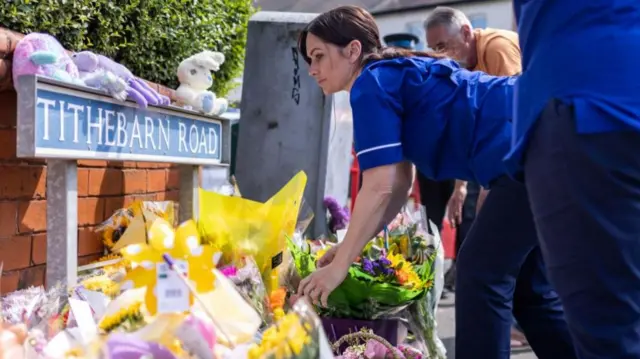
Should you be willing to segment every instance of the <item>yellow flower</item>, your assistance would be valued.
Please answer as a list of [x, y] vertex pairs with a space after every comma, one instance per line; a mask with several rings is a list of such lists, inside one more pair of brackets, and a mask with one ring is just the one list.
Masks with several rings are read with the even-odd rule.
[[320, 259], [321, 258], [322, 258], [327, 251], [328, 249], [323, 248], [319, 250], [316, 253], [316, 258]]
[[413, 268], [412, 264], [406, 260], [402, 255], [397, 253], [390, 252], [387, 254], [387, 258], [391, 263], [391, 267], [395, 269], [396, 277], [399, 283], [405, 286], [415, 289], [420, 289], [424, 284]]
[[[188, 271], [187, 276], [199, 293], [205, 293], [214, 290], [215, 275], [212, 270], [216, 265], [219, 255], [212, 246], [202, 245], [195, 222], [191, 220], [183, 223], [174, 231], [173, 227], [165, 220], [161, 218], [156, 218], [147, 229], [147, 243], [138, 243], [129, 245], [122, 250], [122, 257], [137, 266], [128, 272], [124, 280], [130, 280], [135, 288], [147, 287], [145, 304], [150, 314], [156, 315], [158, 305], [155, 290], [157, 282], [157, 267], [159, 263], [164, 263], [163, 254], [167, 254], [176, 260], [182, 260], [187, 263]], [[190, 305], [193, 305], [193, 296], [189, 295]]]
[[73, 348], [71, 349], [70, 349], [64, 354], [65, 358], [71, 359], [72, 358], [82, 358], [84, 357], [84, 353], [82, 349], [78, 348]]
[[107, 275], [101, 275], [88, 278], [81, 283], [87, 290], [95, 291], [99, 291], [112, 298], [116, 297], [120, 292], [120, 288], [118, 284], [114, 281], [110, 279]]
[[139, 322], [143, 320], [143, 316], [141, 310], [141, 303], [138, 302], [129, 307], [124, 308], [113, 314], [103, 317], [98, 326], [101, 331], [108, 333], [112, 331], [120, 326], [126, 322], [130, 322], [135, 323]]
[[311, 340], [299, 316], [295, 313], [290, 313], [285, 315], [274, 325], [266, 329], [263, 334], [261, 343], [252, 347], [249, 352], [249, 359], [256, 359], [260, 358], [266, 354], [271, 355], [278, 359], [289, 357], [293, 354], [295, 356], [300, 355], [306, 345], [310, 344]]

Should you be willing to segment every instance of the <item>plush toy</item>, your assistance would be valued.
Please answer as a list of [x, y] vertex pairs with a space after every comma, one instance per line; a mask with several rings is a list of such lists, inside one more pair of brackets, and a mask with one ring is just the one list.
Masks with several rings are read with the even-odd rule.
[[207, 114], [219, 115], [225, 112], [228, 107], [228, 101], [223, 98], [217, 98], [215, 94], [207, 90], [212, 86], [213, 82], [211, 71], [218, 71], [225, 58], [222, 53], [209, 51], [203, 51], [184, 60], [179, 65], [177, 73], [180, 85], [176, 91], [176, 96], [179, 101], [197, 111]]
[[18, 84], [18, 78], [23, 75], [27, 75], [34, 74], [49, 77], [57, 80], [82, 85], [84, 84], [79, 77], [78, 69], [63, 47], [53, 36], [42, 33], [30, 33], [18, 42], [14, 51], [13, 58], [12, 72], [14, 84]]
[[[126, 97], [125, 94], [130, 96], [138, 103], [140, 107], [146, 108], [149, 104], [154, 105], [166, 105], [170, 104], [169, 98], [160, 94], [149, 86], [145, 81], [133, 75], [131, 71], [124, 66], [107, 57], [88, 51], [83, 51], [77, 53], [72, 56], [73, 61], [86, 81], [94, 87], [100, 87], [104, 88], [116, 98]], [[112, 75], [122, 80], [123, 83], [113, 82]]]

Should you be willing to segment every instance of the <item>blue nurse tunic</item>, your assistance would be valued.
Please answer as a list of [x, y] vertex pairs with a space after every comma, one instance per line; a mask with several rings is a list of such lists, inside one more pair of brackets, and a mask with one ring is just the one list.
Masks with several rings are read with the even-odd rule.
[[523, 172], [550, 278], [562, 299], [569, 328], [574, 339], [578, 357], [591, 359], [640, 358], [640, 82], [638, 76], [640, 53], [640, 0], [514, 0], [523, 56], [523, 73], [517, 88], [512, 152], [507, 158], [508, 168], [517, 175]]
[[494, 359], [509, 358], [512, 312], [524, 330], [533, 349], [540, 359], [571, 359], [574, 352], [557, 295], [547, 281], [525, 187], [507, 177], [503, 159], [510, 149], [513, 91], [516, 78], [491, 76], [461, 69], [452, 60], [412, 57], [375, 61], [367, 65], [353, 84], [350, 97], [354, 120], [355, 147], [361, 171], [407, 160], [412, 162], [421, 173], [434, 180], [458, 179], [476, 182], [492, 189], [475, 223], [461, 248], [457, 259], [456, 298], [456, 358], [461, 359], [482, 357]]

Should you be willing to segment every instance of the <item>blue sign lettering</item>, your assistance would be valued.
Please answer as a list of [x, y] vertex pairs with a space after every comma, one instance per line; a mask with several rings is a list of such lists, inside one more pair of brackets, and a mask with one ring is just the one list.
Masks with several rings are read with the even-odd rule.
[[133, 160], [201, 164], [220, 164], [222, 147], [222, 124], [218, 121], [200, 120], [184, 116], [179, 112], [161, 108], [153, 108], [143, 109], [102, 99], [95, 95], [84, 97], [38, 88], [36, 92], [35, 127], [35, 154], [39, 157], [80, 158], [89, 158], [113, 160]]

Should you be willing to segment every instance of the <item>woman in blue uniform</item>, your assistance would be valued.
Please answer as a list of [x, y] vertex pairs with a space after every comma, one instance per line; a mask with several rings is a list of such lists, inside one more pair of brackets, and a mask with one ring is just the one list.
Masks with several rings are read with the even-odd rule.
[[513, 312], [538, 357], [542, 359], [572, 359], [574, 351], [563, 317], [563, 310], [555, 293], [547, 281], [525, 187], [507, 178], [502, 160], [510, 148], [513, 88], [516, 78], [491, 76], [462, 69], [453, 61], [428, 53], [382, 47], [378, 29], [372, 16], [361, 8], [346, 5], [322, 14], [310, 22], [299, 38], [299, 50], [309, 65], [309, 71], [326, 95], [349, 90], [354, 120], [355, 149], [363, 176], [363, 185], [359, 193], [345, 239], [319, 260], [319, 269], [300, 283], [299, 292], [324, 305], [329, 295], [345, 278], [348, 268], [370, 238], [374, 237], [399, 211], [406, 202], [413, 178], [413, 164], [426, 176], [435, 180], [454, 179], [474, 181], [491, 190], [476, 221], [459, 253], [456, 304], [456, 358], [461, 359], [505, 359], [510, 357], [510, 332]]
[[580, 1], [540, 0], [514, 0], [523, 58], [523, 73], [517, 87], [513, 150], [508, 159], [509, 168], [515, 172], [524, 169], [526, 187], [531, 195], [531, 204], [550, 278], [563, 302], [567, 321], [579, 359], [640, 359], [640, 83], [637, 79], [640, 50], [640, 0], [584, 0]]

